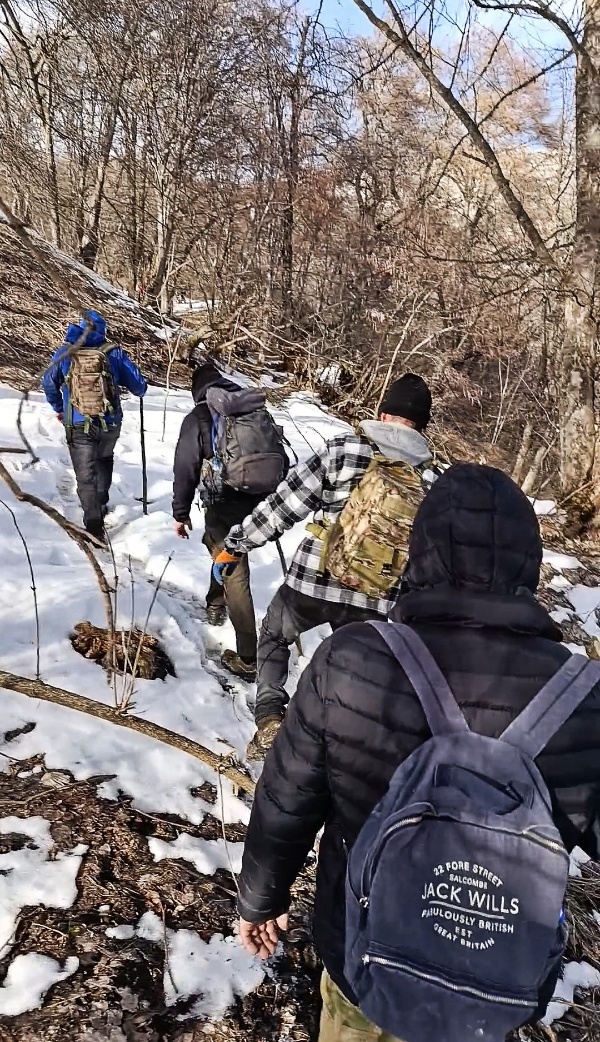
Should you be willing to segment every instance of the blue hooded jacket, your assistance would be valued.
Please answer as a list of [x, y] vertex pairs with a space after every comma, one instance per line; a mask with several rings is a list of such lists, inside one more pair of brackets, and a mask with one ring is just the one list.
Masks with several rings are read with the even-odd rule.
[[[82, 334], [86, 320], [92, 326], [88, 331], [84, 347], [89, 348], [101, 347], [106, 341], [106, 321], [97, 311], [89, 311], [80, 324], [69, 324], [64, 343], [54, 355], [50, 365], [42, 379], [42, 387], [48, 401], [56, 413], [68, 414], [69, 393], [66, 381], [72, 358], [67, 356], [68, 346], [76, 343]], [[119, 425], [123, 419], [118, 390], [119, 385], [123, 387], [141, 398], [147, 392], [147, 383], [137, 367], [121, 347], [117, 346], [107, 353], [106, 357], [117, 393], [113, 411], [106, 413], [104, 418], [107, 425]], [[86, 418], [73, 407], [72, 416], [72, 424], [84, 424]]]

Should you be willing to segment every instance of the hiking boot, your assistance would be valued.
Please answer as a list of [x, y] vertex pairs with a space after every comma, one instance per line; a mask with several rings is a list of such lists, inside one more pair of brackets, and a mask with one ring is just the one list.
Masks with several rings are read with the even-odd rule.
[[206, 612], [207, 623], [212, 626], [220, 626], [224, 625], [227, 619], [227, 609], [225, 605], [219, 605], [215, 604], [207, 607]]
[[249, 744], [246, 751], [246, 758], [251, 760], [264, 759], [275, 738], [283, 719], [283, 715], [278, 715], [265, 718], [258, 722], [256, 732]]
[[235, 676], [247, 682], [251, 683], [256, 680], [256, 661], [251, 662], [247, 662], [240, 657], [236, 652], [228, 649], [223, 652], [221, 659], [222, 666]]

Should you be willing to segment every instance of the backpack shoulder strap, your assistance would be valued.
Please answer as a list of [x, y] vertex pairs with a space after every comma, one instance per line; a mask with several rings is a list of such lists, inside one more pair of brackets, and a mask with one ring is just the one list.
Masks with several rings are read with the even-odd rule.
[[592, 661], [581, 655], [573, 654], [550, 679], [521, 713], [508, 727], [501, 736], [501, 740], [515, 746], [534, 760], [542, 751], [551, 739], [579, 706], [596, 685], [600, 683], [600, 662]]
[[385, 622], [371, 621], [370, 625], [375, 628], [392, 652], [406, 674], [418, 697], [432, 734], [437, 735], [470, 731], [467, 722], [445, 678], [426, 645], [411, 628], [403, 624], [392, 624]]

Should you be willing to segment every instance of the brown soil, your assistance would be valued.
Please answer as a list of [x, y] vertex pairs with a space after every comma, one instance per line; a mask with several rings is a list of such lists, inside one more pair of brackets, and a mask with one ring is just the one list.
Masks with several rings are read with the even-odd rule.
[[[78, 898], [70, 909], [27, 908], [22, 911], [12, 952], [0, 964], [0, 980], [14, 955], [34, 951], [61, 960], [75, 954], [81, 962], [76, 974], [51, 989], [42, 1008], [16, 1017], [0, 1017], [1, 1042], [204, 1042], [208, 1036], [216, 1041], [269, 1042], [280, 1038], [308, 1042], [316, 1035], [318, 965], [307, 934], [312, 873], [307, 869], [298, 888], [297, 904], [291, 923], [293, 943], [288, 944], [274, 976], [266, 979], [256, 992], [236, 1004], [221, 1023], [177, 1020], [191, 1002], [166, 1009], [163, 994], [164, 953], [159, 946], [139, 939], [120, 941], [106, 937], [106, 928], [125, 923], [134, 925], [145, 911], [152, 910], [171, 928], [196, 930], [205, 941], [215, 933], [232, 934], [236, 920], [234, 880], [226, 870], [206, 878], [185, 861], [153, 861], [146, 841], [151, 835], [171, 841], [182, 831], [207, 839], [222, 838], [222, 824], [209, 814], [199, 827], [177, 819], [141, 814], [123, 797], [117, 804], [98, 798], [93, 782], [76, 782], [64, 771], [19, 778], [17, 774], [43, 760], [17, 761], [0, 778], [0, 815], [41, 815], [49, 820], [57, 851], [70, 849], [80, 842], [88, 846], [78, 878]], [[16, 834], [2, 837], [3, 849], [17, 848], [24, 838]], [[241, 826], [226, 826], [226, 838], [233, 842], [244, 838]]]

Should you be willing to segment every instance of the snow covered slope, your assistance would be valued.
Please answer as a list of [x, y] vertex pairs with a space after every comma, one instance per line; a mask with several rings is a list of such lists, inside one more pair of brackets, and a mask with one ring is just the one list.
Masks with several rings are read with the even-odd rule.
[[[171, 515], [172, 461], [181, 421], [193, 403], [186, 392], [171, 392], [165, 405], [165, 391], [151, 388], [145, 401], [149, 514], [143, 517], [141, 499], [140, 425], [137, 399], [124, 402], [124, 429], [117, 448], [108, 524], [118, 569], [118, 625], [130, 626], [133, 606], [136, 623], [143, 626], [157, 580], [167, 567], [151, 616], [150, 631], [161, 637], [178, 674], [161, 682], [140, 680], [136, 686], [135, 713], [196, 740], [219, 753], [234, 752], [241, 757], [252, 732], [251, 715], [245, 703], [245, 685], [238, 685], [233, 696], [226, 700], [219, 678], [218, 655], [222, 647], [235, 647], [232, 626], [213, 629], [205, 624], [202, 610], [212, 562], [202, 543], [203, 514], [196, 506], [192, 512], [193, 531], [188, 542], [176, 539]], [[115, 732], [113, 726], [74, 720], [68, 710], [47, 706], [37, 708], [38, 728], [11, 744], [11, 755], [27, 756], [43, 748], [48, 766], [67, 768], [78, 777], [115, 773], [115, 781], [102, 794], [121, 789], [131, 794], [142, 809], [165, 810], [193, 818], [198, 812], [197, 801], [188, 797], [189, 788], [198, 784], [199, 764], [165, 748], [156, 749], [150, 739]], [[74, 653], [68, 637], [78, 620], [104, 625], [102, 601], [87, 562], [77, 547], [55, 524], [30, 506], [15, 503], [7, 490], [4, 498], [15, 512], [32, 556], [39, 605], [41, 677], [47, 682], [111, 704], [114, 696], [99, 667]], [[39, 395], [24, 410], [24, 429], [41, 461], [33, 467], [24, 465], [25, 457], [6, 457], [22, 488], [44, 499], [71, 520], [80, 523], [80, 509], [62, 427]], [[20, 541], [8, 511], [0, 509], [0, 543], [3, 566], [0, 576], [0, 603], [11, 606], [0, 632], [0, 668], [35, 677], [35, 620], [27, 566]], [[325, 415], [314, 403], [297, 396], [276, 414], [300, 459], [343, 423]], [[283, 575], [274, 545], [252, 555], [252, 580], [257, 618], [261, 618]], [[17, 444], [14, 427], [19, 396], [8, 387], [1, 387], [0, 441], [5, 445]], [[2, 696], [5, 730], [17, 727], [24, 711], [31, 718], [31, 704], [22, 696]], [[303, 534], [302, 525], [281, 540], [289, 558]], [[106, 571], [110, 578], [112, 567], [106, 554]]]
[[[197, 741], [216, 752], [243, 757], [254, 723], [247, 699], [253, 690], [222, 672], [219, 663], [221, 648], [235, 646], [232, 626], [215, 629], [206, 624], [203, 607], [212, 562], [202, 543], [203, 515], [196, 506], [192, 513], [193, 531], [187, 543], [175, 538], [171, 513], [173, 455], [182, 419], [192, 406], [190, 394], [151, 388], [145, 401], [149, 515], [143, 517], [139, 410], [137, 400], [125, 400], [123, 432], [117, 448], [109, 525], [119, 578], [117, 604], [118, 625], [143, 627], [158, 577], [167, 569], [151, 615], [149, 630], [160, 638], [178, 674], [163, 681], [137, 681], [133, 712]], [[173, 815], [198, 825], [208, 812], [228, 823], [246, 823], [249, 811], [226, 780], [219, 782], [217, 806], [195, 794], [204, 782], [218, 783], [214, 774], [194, 758], [145, 737], [62, 708], [4, 690], [0, 692], [0, 772], [13, 761], [44, 754], [46, 771], [69, 770], [76, 779], [108, 777], [98, 785], [98, 794], [111, 799], [125, 793], [142, 812]], [[39, 609], [41, 677], [44, 681], [111, 705], [115, 696], [100, 666], [77, 655], [68, 640], [74, 625], [83, 619], [104, 626], [102, 599], [88, 563], [79, 549], [54, 523], [32, 507], [16, 502], [8, 490], [0, 488], [0, 497], [14, 512], [31, 554]], [[35, 614], [28, 565], [10, 513], [0, 503], [0, 668], [33, 678], [36, 673]], [[35, 394], [24, 410], [24, 429], [41, 462], [27, 467], [24, 456], [2, 456], [23, 489], [46, 500], [70, 520], [80, 523], [81, 516], [63, 429], [41, 396]], [[22, 869], [39, 875], [37, 886], [0, 884], [0, 958], [7, 952], [21, 906], [56, 901], [64, 908], [73, 900], [73, 881], [84, 851], [76, 847], [65, 860], [48, 861], [48, 823], [39, 818], [29, 849], [10, 853]], [[195, 936], [187, 938], [191, 965], [205, 967], [197, 982], [197, 992], [211, 962], [217, 979], [234, 958], [235, 981], [212, 990], [205, 1007], [212, 1015], [263, 978], [241, 950], [222, 940], [208, 946]], [[300, 459], [345, 425], [323, 413], [310, 399], [295, 395], [275, 414]], [[6, 1015], [29, 1008], [32, 993], [41, 997], [51, 981], [63, 979], [64, 972], [34, 958], [20, 963], [16, 954], [4, 987], [11, 990], [0, 1009]], [[208, 875], [231, 858], [239, 871], [239, 846], [186, 838], [184, 834], [171, 850], [166, 842], [150, 840], [150, 851], [155, 858], [184, 858]], [[283, 577], [274, 545], [252, 555], [252, 582], [258, 621]], [[19, 393], [0, 384], [0, 445], [19, 445], [15, 427]], [[181, 994], [194, 995], [189, 970], [176, 962], [172, 977], [186, 982]], [[282, 545], [289, 559], [303, 534], [303, 525], [286, 535]], [[31, 825], [8, 818], [0, 830], [31, 834]], [[185, 944], [173, 934], [169, 960], [184, 959]], [[304, 641], [309, 655], [328, 630], [327, 626]], [[70, 873], [54, 898], [50, 891], [60, 871]], [[109, 579], [113, 570], [108, 553], [101, 557]], [[289, 683], [294, 687], [301, 664], [295, 662]]]

